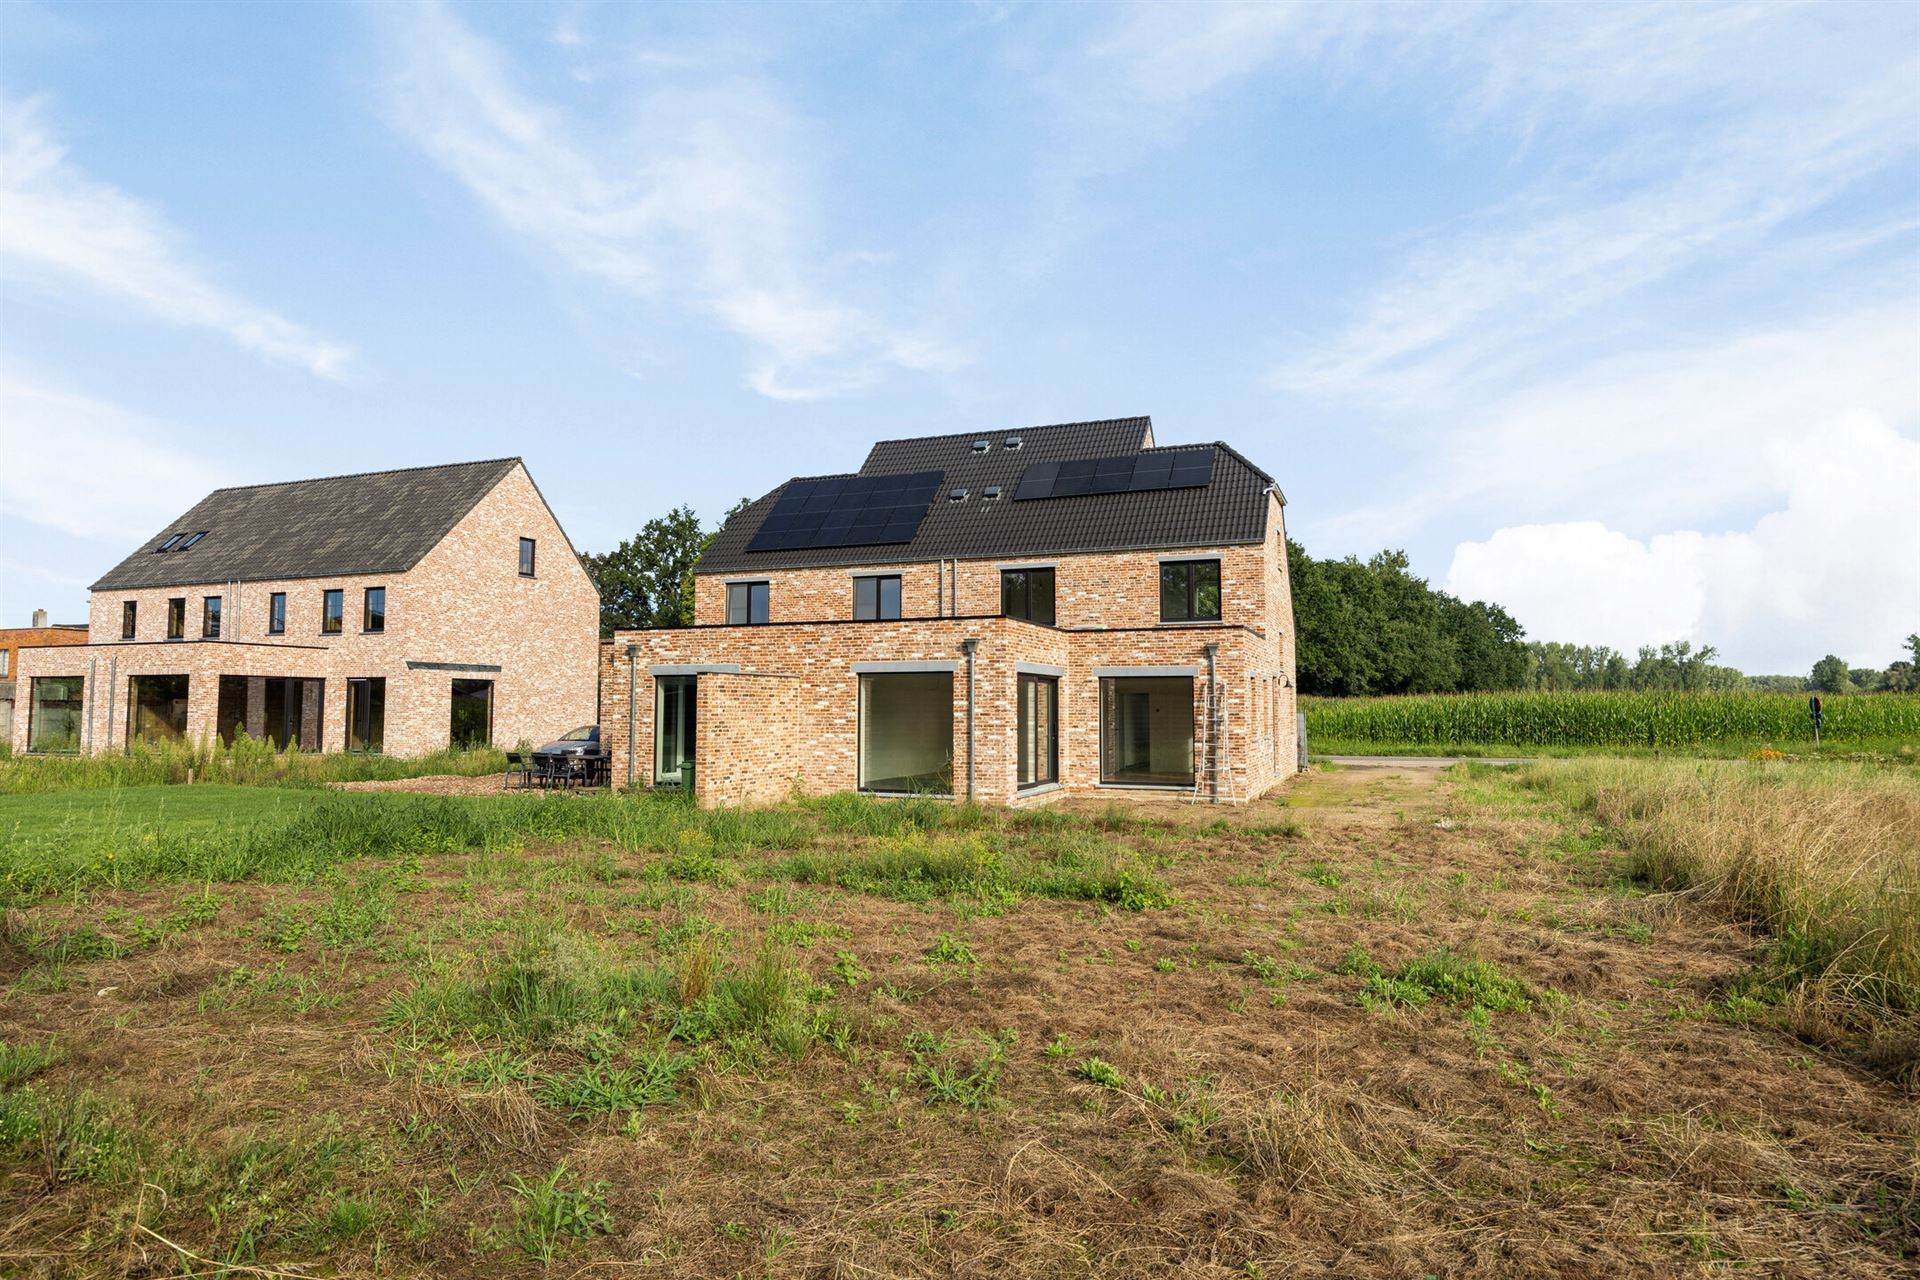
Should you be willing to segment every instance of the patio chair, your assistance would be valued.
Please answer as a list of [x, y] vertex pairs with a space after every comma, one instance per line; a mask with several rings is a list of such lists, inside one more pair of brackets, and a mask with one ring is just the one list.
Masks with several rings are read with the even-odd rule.
[[516, 774], [520, 780], [520, 785], [523, 790], [531, 784], [531, 767], [527, 753], [509, 751], [504, 754], [506, 762], [502, 780], [502, 789], [509, 789]]

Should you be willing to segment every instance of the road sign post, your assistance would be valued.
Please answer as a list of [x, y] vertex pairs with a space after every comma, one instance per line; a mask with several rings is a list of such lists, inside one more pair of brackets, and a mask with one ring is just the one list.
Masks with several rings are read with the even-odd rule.
[[1822, 699], [1816, 695], [1809, 698], [1809, 704], [1813, 727], [1816, 751], [1820, 746], [1820, 737], [1822, 717]]

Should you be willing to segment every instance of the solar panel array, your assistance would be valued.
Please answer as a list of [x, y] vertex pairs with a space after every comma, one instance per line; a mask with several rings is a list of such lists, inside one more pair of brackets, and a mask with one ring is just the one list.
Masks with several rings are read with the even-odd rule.
[[892, 475], [862, 475], [792, 480], [746, 547], [750, 552], [911, 542], [945, 474], [938, 470]]
[[1215, 451], [1210, 448], [1159, 451], [1104, 458], [1035, 463], [1026, 468], [1013, 499], [1019, 500], [1206, 486], [1210, 483]]

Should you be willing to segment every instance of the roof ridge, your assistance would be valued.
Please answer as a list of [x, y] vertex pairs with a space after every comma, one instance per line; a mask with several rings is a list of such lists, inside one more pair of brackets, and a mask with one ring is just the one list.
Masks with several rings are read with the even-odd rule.
[[243, 485], [224, 486], [209, 492], [208, 498], [221, 494], [261, 488], [283, 487], [334, 480], [359, 479], [375, 476], [397, 475], [423, 471], [440, 471], [508, 463], [524, 464], [523, 457], [516, 455], [503, 457], [450, 463], [426, 464], [410, 467], [376, 469], [353, 473], [344, 473], [291, 480], [265, 482]]
[[1108, 426], [1130, 423], [1151, 424], [1151, 415], [1129, 415], [1118, 417], [1033, 425], [1021, 427], [996, 427], [918, 436], [892, 437], [876, 440], [872, 448], [888, 444], [945, 440], [976, 439], [986, 436], [1029, 433], [1039, 431]]

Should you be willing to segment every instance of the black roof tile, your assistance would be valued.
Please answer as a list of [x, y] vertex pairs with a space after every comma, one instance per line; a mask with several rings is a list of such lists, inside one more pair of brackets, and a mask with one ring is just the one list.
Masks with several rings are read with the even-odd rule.
[[[1243, 544], [1264, 540], [1270, 477], [1225, 444], [1170, 446], [1174, 449], [1211, 448], [1216, 452], [1211, 483], [1205, 487], [1023, 500], [1012, 499], [1024, 470], [1035, 462], [1115, 456], [1153, 448], [1151, 419], [1140, 417], [986, 432], [973, 432], [883, 441], [874, 445], [858, 475], [940, 470], [946, 477], [911, 543], [749, 552], [747, 545], [784, 490], [784, 484], [742, 510], [726, 524], [696, 568], [699, 573], [731, 573], [774, 569], [923, 561], [944, 558], [1008, 557]], [[965, 502], [950, 502], [945, 495], [956, 488], [968, 491]], [[1003, 497], [987, 500], [980, 495], [990, 485], [998, 485]], [[1011, 436], [1023, 441], [1017, 450], [1005, 447]], [[989, 441], [987, 452], [974, 452], [974, 443]]]

